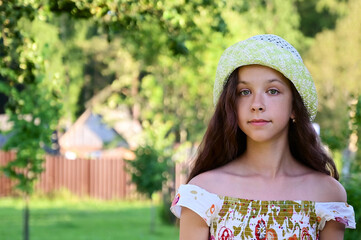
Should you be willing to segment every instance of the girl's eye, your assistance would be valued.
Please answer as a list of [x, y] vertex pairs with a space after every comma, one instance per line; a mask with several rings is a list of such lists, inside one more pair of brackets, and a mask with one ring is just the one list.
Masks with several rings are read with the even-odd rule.
[[241, 90], [239, 93], [239, 95], [244, 96], [249, 95], [251, 93], [250, 90], [244, 89], [246, 90]]
[[272, 95], [276, 95], [280, 93], [277, 89], [271, 89], [267, 91], [269, 92], [268, 93]]

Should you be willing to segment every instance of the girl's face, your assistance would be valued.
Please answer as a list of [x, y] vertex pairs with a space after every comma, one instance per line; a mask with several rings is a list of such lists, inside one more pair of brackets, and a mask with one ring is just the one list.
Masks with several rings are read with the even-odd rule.
[[292, 105], [292, 94], [289, 81], [279, 72], [271, 68], [259, 65], [250, 65], [239, 68], [238, 73], [237, 98], [237, 105], [238, 125], [243, 132], [247, 135], [248, 141], [263, 142], [272, 141], [283, 136], [287, 136], [289, 120], [293, 118]]

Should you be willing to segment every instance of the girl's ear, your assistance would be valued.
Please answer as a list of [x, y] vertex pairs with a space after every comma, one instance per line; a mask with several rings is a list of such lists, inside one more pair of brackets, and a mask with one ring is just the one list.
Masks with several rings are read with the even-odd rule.
[[295, 114], [293, 109], [290, 117], [290, 118], [294, 120], [295, 118]]

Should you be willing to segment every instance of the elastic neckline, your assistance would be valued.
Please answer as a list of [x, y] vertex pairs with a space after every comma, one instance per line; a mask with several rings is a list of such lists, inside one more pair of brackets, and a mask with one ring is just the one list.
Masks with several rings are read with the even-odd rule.
[[262, 200], [250, 199], [233, 197], [217, 195], [221, 200], [226, 201], [233, 202], [248, 203], [257, 202], [261, 204], [262, 205], [287, 205], [302, 204], [302, 205], [306, 204], [313, 205], [317, 202], [313, 201], [307, 200]]
[[183, 184], [183, 186], [187, 186], [194, 187], [203, 191], [207, 193], [215, 196], [222, 200], [226, 199], [227, 198], [228, 200], [245, 202], [258, 201], [262, 203], [267, 203], [265, 202], [272, 203], [270, 202], [278, 204], [288, 202], [294, 202], [300, 204], [316, 204], [336, 203], [340, 203], [345, 204], [345, 202], [325, 202], [309, 200], [292, 200], [288, 199], [284, 200], [285, 199], [277, 200], [267, 200], [253, 199], [234, 197], [230, 196], [226, 196], [210, 192], [206, 190], [205, 189], [193, 184]]

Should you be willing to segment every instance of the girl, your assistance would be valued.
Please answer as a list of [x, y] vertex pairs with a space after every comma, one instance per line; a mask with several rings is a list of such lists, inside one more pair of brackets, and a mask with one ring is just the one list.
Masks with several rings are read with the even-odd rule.
[[287, 240], [306, 239], [338, 240], [343, 238], [345, 226], [349, 228], [355, 228], [353, 208], [346, 203], [346, 192], [338, 180], [338, 174], [334, 163], [324, 150], [311, 122], [315, 117], [317, 110], [317, 95], [312, 78], [296, 49], [283, 39], [274, 35], [258, 35], [232, 45], [224, 52], [218, 64], [214, 89], [214, 101], [216, 108], [198, 152], [194, 167], [189, 176], [188, 184], [180, 186], [170, 209], [180, 220], [180, 240], [218, 239], [223, 240], [250, 239], [283, 239]]

